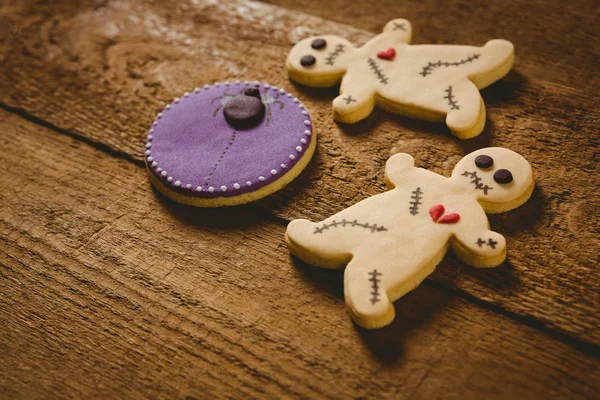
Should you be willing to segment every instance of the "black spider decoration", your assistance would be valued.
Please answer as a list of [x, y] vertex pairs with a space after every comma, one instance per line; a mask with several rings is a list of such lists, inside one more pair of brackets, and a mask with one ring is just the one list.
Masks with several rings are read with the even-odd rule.
[[[267, 90], [263, 92], [261, 92], [261, 100], [265, 106], [265, 109], [267, 117], [265, 122], [265, 126], [269, 127], [272, 116], [271, 109], [271, 104], [278, 104], [281, 110], [284, 108], [284, 103], [278, 100], [280, 93], [275, 91], [275, 97], [271, 97]], [[229, 93], [226, 88], [222, 96], [212, 99], [210, 104], [213, 105], [215, 101], [220, 100], [220, 103], [216, 110], [213, 113], [213, 117], [216, 117], [217, 113], [234, 97], [238, 95]], [[239, 94], [244, 94], [247, 89], [246, 86], [240, 90]]]

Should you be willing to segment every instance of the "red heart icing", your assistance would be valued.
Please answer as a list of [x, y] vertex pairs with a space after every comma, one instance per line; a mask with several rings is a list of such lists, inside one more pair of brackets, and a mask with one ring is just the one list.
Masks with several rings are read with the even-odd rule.
[[433, 206], [429, 211], [429, 213], [433, 221], [436, 222], [443, 214], [445, 210], [444, 206], [440, 204]]
[[441, 217], [437, 222], [437, 223], [442, 224], [450, 224], [457, 223], [460, 219], [460, 215], [457, 213], [450, 213]]
[[378, 52], [377, 55], [378, 58], [388, 60], [393, 60], [395, 56], [396, 53], [394, 48], [388, 48], [387, 50]]
[[430, 216], [435, 223], [446, 224], [450, 224], [457, 223], [460, 219], [460, 215], [457, 213], [450, 213], [444, 215], [445, 209], [443, 205], [439, 204], [432, 207], [429, 211]]

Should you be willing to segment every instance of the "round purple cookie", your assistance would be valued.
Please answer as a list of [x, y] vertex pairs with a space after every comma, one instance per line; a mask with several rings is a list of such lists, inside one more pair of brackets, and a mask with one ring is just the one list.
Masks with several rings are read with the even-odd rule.
[[146, 162], [152, 183], [162, 192], [174, 200], [186, 204], [203, 207], [229, 206], [246, 203], [266, 196], [282, 188], [294, 179], [308, 164], [316, 146], [316, 138], [309, 113], [301, 102], [291, 94], [282, 89], [261, 82], [229, 82], [206, 85], [176, 99], [159, 113], [148, 134], [145, 153]]

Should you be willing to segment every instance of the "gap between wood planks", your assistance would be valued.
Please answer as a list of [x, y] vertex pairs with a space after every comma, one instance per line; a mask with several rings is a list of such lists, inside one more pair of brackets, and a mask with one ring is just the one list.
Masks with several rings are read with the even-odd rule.
[[[219, 81], [260, 77], [264, 81], [292, 90], [309, 106], [319, 128], [319, 148], [305, 172], [283, 190], [254, 204], [286, 220], [304, 217], [317, 221], [382, 191], [383, 166], [388, 156], [401, 151], [415, 155], [416, 165], [446, 175], [464, 154], [491, 145], [511, 148], [528, 158], [537, 174], [536, 190], [529, 202], [509, 213], [489, 216], [490, 223], [510, 240], [510, 257], [501, 268], [485, 271], [467, 267], [451, 254], [430, 278], [521, 316], [531, 316], [551, 329], [599, 346], [597, 296], [600, 278], [596, 271], [595, 236], [592, 231], [596, 209], [600, 208], [600, 197], [588, 189], [596, 185], [592, 172], [596, 171], [594, 137], [597, 112], [590, 107], [589, 94], [583, 90], [593, 78], [581, 85], [569, 78], [565, 84], [566, 71], [556, 65], [549, 69], [545, 56], [534, 57], [553, 38], [565, 37], [545, 12], [536, 26], [544, 35], [530, 35], [532, 29], [522, 31], [496, 25], [497, 18], [486, 9], [478, 24], [465, 24], [449, 42], [479, 44], [492, 37], [515, 39], [534, 37], [538, 40], [518, 48], [527, 53], [527, 62], [518, 63], [506, 78], [482, 92], [489, 115], [484, 134], [471, 141], [450, 140], [442, 126], [385, 114], [377, 109], [369, 120], [349, 127], [335, 124], [329, 114], [335, 89], [320, 92], [292, 84], [280, 67], [290, 45], [309, 32], [338, 34], [359, 44], [370, 39], [387, 20], [384, 12], [371, 33], [311, 16], [245, 0], [201, 1], [173, 6], [152, 2], [125, 2], [56, 9], [55, 5], [27, 7], [8, 15], [9, 25], [15, 26], [15, 41], [7, 41], [9, 55], [1, 65], [6, 77], [0, 101], [63, 128], [143, 160], [141, 149], [147, 121], [165, 104], [191, 87]], [[424, 3], [421, 14], [414, 14], [410, 5], [408, 17], [423, 27], [444, 26], [458, 16], [428, 12], [432, 7]], [[155, 21], [170, 32], [184, 32], [196, 45], [187, 47], [156, 30]], [[446, 33], [440, 32], [429, 37], [416, 35], [422, 43], [437, 42]], [[120, 34], [114, 37], [115, 27], [121, 26]]]
[[[443, 291], [457, 296], [467, 301], [487, 310], [503, 316], [522, 324], [528, 326], [548, 335], [553, 338], [560, 341], [585, 354], [600, 357], [600, 346], [587, 342], [575, 337], [561, 333], [550, 328], [537, 319], [531, 316], [523, 316], [490, 303], [476, 297], [462, 290], [435, 281], [428, 278], [421, 284], [426, 284]], [[83, 136], [58, 127], [42, 119], [32, 115], [20, 109], [10, 107], [0, 102], [0, 107], [9, 112], [17, 115], [37, 125], [41, 126], [83, 142], [97, 149], [114, 157], [126, 160], [141, 168], [145, 168], [145, 162], [135, 158], [124, 152], [118, 151], [103, 143], [91, 140]], [[264, 218], [284, 226], [291, 222], [273, 214], [263, 207], [250, 204], [251, 207], [259, 210]], [[164, 197], [163, 201], [170, 201]]]
[[192, 208], [162, 201], [154, 193], [144, 171], [125, 160], [111, 156], [83, 142], [35, 124], [1, 109], [5, 144], [0, 159], [8, 173], [0, 175], [3, 201], [0, 243], [0, 288], [0, 319], [7, 321], [0, 345], [8, 349], [0, 359], [0, 386], [5, 381], [17, 393], [97, 393], [99, 397], [114, 397], [115, 390], [169, 398], [206, 398], [206, 391], [255, 397], [341, 398], [349, 397], [430, 399], [440, 392], [462, 399], [495, 398], [589, 398], [594, 391], [598, 360], [530, 327], [486, 310], [450, 293], [425, 284], [398, 301], [396, 320], [387, 328], [370, 331], [356, 327], [346, 315], [340, 271], [317, 269], [294, 261], [281, 241], [285, 227], [264, 218], [249, 207], [209, 210]]

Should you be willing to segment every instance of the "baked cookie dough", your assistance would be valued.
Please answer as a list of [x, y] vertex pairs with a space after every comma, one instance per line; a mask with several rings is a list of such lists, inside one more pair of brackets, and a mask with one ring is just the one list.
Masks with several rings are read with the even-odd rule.
[[479, 91], [500, 79], [511, 70], [514, 59], [514, 49], [511, 42], [500, 39], [491, 40], [481, 47], [456, 45], [409, 45], [412, 31], [410, 23], [407, 19], [394, 19], [386, 24], [382, 33], [372, 39], [361, 48], [357, 48], [346, 39], [331, 35], [323, 35], [305, 39], [296, 44], [290, 52], [286, 62], [286, 68], [291, 79], [306, 86], [317, 87], [330, 87], [341, 83], [339, 96], [333, 100], [333, 115], [335, 120], [346, 123], [353, 123], [368, 117], [375, 105], [387, 111], [415, 118], [438, 122], [445, 122], [452, 133], [459, 138], [466, 139], [479, 135], [484, 128], [486, 115], [485, 106]]
[[472, 266], [485, 268], [498, 266], [506, 258], [506, 240], [501, 234], [490, 230], [486, 213], [501, 213], [520, 206], [530, 197], [534, 187], [534, 178], [531, 166], [521, 155], [504, 148], [493, 147], [479, 150], [467, 155], [456, 165], [450, 179], [414, 166], [413, 158], [407, 154], [398, 154], [391, 157], [386, 164], [386, 182], [391, 190], [364, 200], [318, 223], [302, 219], [292, 221], [287, 227], [286, 242], [292, 254], [307, 263], [326, 268], [340, 268], [346, 266], [344, 288], [346, 302], [355, 323], [367, 328], [378, 328], [389, 324], [395, 316], [392, 302], [415, 288], [432, 273], [450, 247], [461, 260]]
[[158, 190], [177, 202], [200, 207], [231, 206], [250, 202], [266, 196], [282, 188], [294, 179], [308, 165], [316, 146], [316, 136], [309, 112], [297, 98], [283, 89], [265, 83], [247, 82], [219, 83], [198, 88], [176, 99], [158, 114], [148, 133], [145, 154], [146, 163], [151, 181]]

